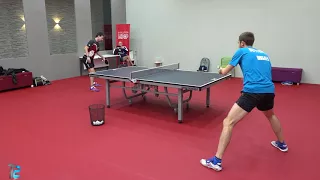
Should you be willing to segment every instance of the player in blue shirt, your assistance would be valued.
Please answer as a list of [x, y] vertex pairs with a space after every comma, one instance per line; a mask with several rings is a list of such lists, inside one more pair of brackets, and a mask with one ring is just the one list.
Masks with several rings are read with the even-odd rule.
[[284, 152], [288, 151], [288, 147], [284, 141], [281, 124], [279, 120], [274, 113], [273, 109], [274, 105], [275, 89], [272, 79], [270, 59], [266, 53], [262, 51], [252, 47], [255, 40], [254, 34], [250, 32], [244, 32], [239, 37], [239, 49], [237, 50], [228, 66], [219, 70], [219, 73], [224, 75], [227, 74], [235, 67], [239, 64], [243, 73], [243, 88], [241, 92], [241, 95], [232, 108], [223, 122], [223, 129], [221, 134], [217, 151], [214, 157], [207, 159], [201, 159], [200, 162], [202, 165], [220, 172], [222, 169], [222, 157], [230, 141], [232, 132], [235, 125], [256, 107], [264, 114], [269, 121], [276, 136], [277, 136], [277, 140], [270, 143], [280, 151]]

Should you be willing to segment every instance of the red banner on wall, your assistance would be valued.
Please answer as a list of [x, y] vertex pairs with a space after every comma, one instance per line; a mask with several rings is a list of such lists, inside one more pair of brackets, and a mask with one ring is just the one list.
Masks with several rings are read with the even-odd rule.
[[116, 27], [116, 44], [117, 46], [119, 42], [122, 42], [123, 46], [126, 46], [130, 51], [130, 24], [117, 24]]

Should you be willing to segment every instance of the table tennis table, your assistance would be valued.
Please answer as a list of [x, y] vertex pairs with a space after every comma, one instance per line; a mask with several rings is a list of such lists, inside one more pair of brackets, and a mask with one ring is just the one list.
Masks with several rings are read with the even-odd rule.
[[[124, 96], [132, 105], [132, 98], [141, 97], [146, 101], [146, 93], [152, 93], [157, 97], [160, 95], [165, 95], [169, 105], [174, 109], [174, 112], [178, 114], [178, 122], [183, 123], [183, 105], [186, 104], [186, 108], [189, 109], [189, 101], [191, 100], [193, 91], [199, 91], [206, 90], [206, 107], [210, 107], [210, 87], [217, 83], [227, 79], [231, 77], [231, 74], [225, 75], [221, 75], [217, 73], [204, 72], [188, 71], [179, 69], [179, 63], [150, 68], [137, 66], [132, 66], [113, 69], [100, 71], [94, 73], [90, 73], [88, 76], [105, 79], [106, 83], [106, 104], [109, 109], [111, 105], [110, 100], [110, 87], [121, 88], [123, 91]], [[173, 103], [169, 96], [174, 96], [178, 97], [177, 103]], [[176, 93], [169, 93], [168, 88], [175, 88], [179, 91]], [[132, 95], [128, 96], [126, 89], [132, 90]], [[189, 97], [185, 100], [183, 97], [185, 93], [189, 93]], [[115, 85], [114, 82], [121, 82], [122, 85]], [[126, 83], [134, 84], [132, 86], [126, 86]], [[159, 86], [163, 87], [163, 91], [159, 91]]]

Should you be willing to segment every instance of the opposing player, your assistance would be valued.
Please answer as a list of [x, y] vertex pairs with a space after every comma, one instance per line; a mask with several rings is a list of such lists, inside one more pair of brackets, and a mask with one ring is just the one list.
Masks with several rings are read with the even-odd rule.
[[[100, 47], [99, 42], [102, 42], [104, 39], [104, 34], [101, 32], [100, 32], [96, 34], [96, 37], [92, 40], [90, 40], [84, 48], [85, 52], [85, 54], [82, 59], [82, 61], [88, 70], [89, 73], [94, 73], [95, 71], [94, 66], [95, 68], [94, 61], [94, 57], [96, 54], [100, 56], [103, 60], [103, 61], [107, 61], [106, 60], [100, 53], [99, 55], [99, 49]], [[95, 92], [99, 92], [99, 89], [96, 87], [100, 86], [99, 84], [94, 81], [94, 77], [90, 77], [90, 90]]]
[[274, 105], [275, 89], [271, 76], [271, 64], [268, 55], [262, 51], [252, 47], [255, 40], [254, 34], [250, 32], [244, 32], [239, 37], [239, 49], [237, 50], [228, 66], [219, 70], [219, 73], [224, 75], [230, 72], [233, 68], [239, 64], [243, 73], [243, 82], [244, 86], [240, 96], [229, 112], [223, 123], [223, 129], [221, 134], [217, 151], [214, 157], [207, 159], [201, 159], [200, 162], [202, 165], [220, 172], [222, 169], [222, 158], [231, 138], [232, 131], [236, 124], [255, 108], [255, 107], [262, 112], [269, 121], [276, 136], [277, 136], [277, 140], [270, 143], [280, 151], [284, 152], [288, 151], [288, 147], [285, 143], [280, 122], [274, 113], [273, 109]]

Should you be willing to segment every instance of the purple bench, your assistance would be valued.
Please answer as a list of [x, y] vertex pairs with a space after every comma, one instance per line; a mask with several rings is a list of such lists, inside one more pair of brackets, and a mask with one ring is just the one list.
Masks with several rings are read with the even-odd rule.
[[296, 84], [299, 85], [301, 81], [302, 77], [302, 69], [300, 68], [288, 68], [276, 67], [272, 67], [272, 80], [275, 82], [279, 82], [290, 81], [294, 83], [298, 83]]

